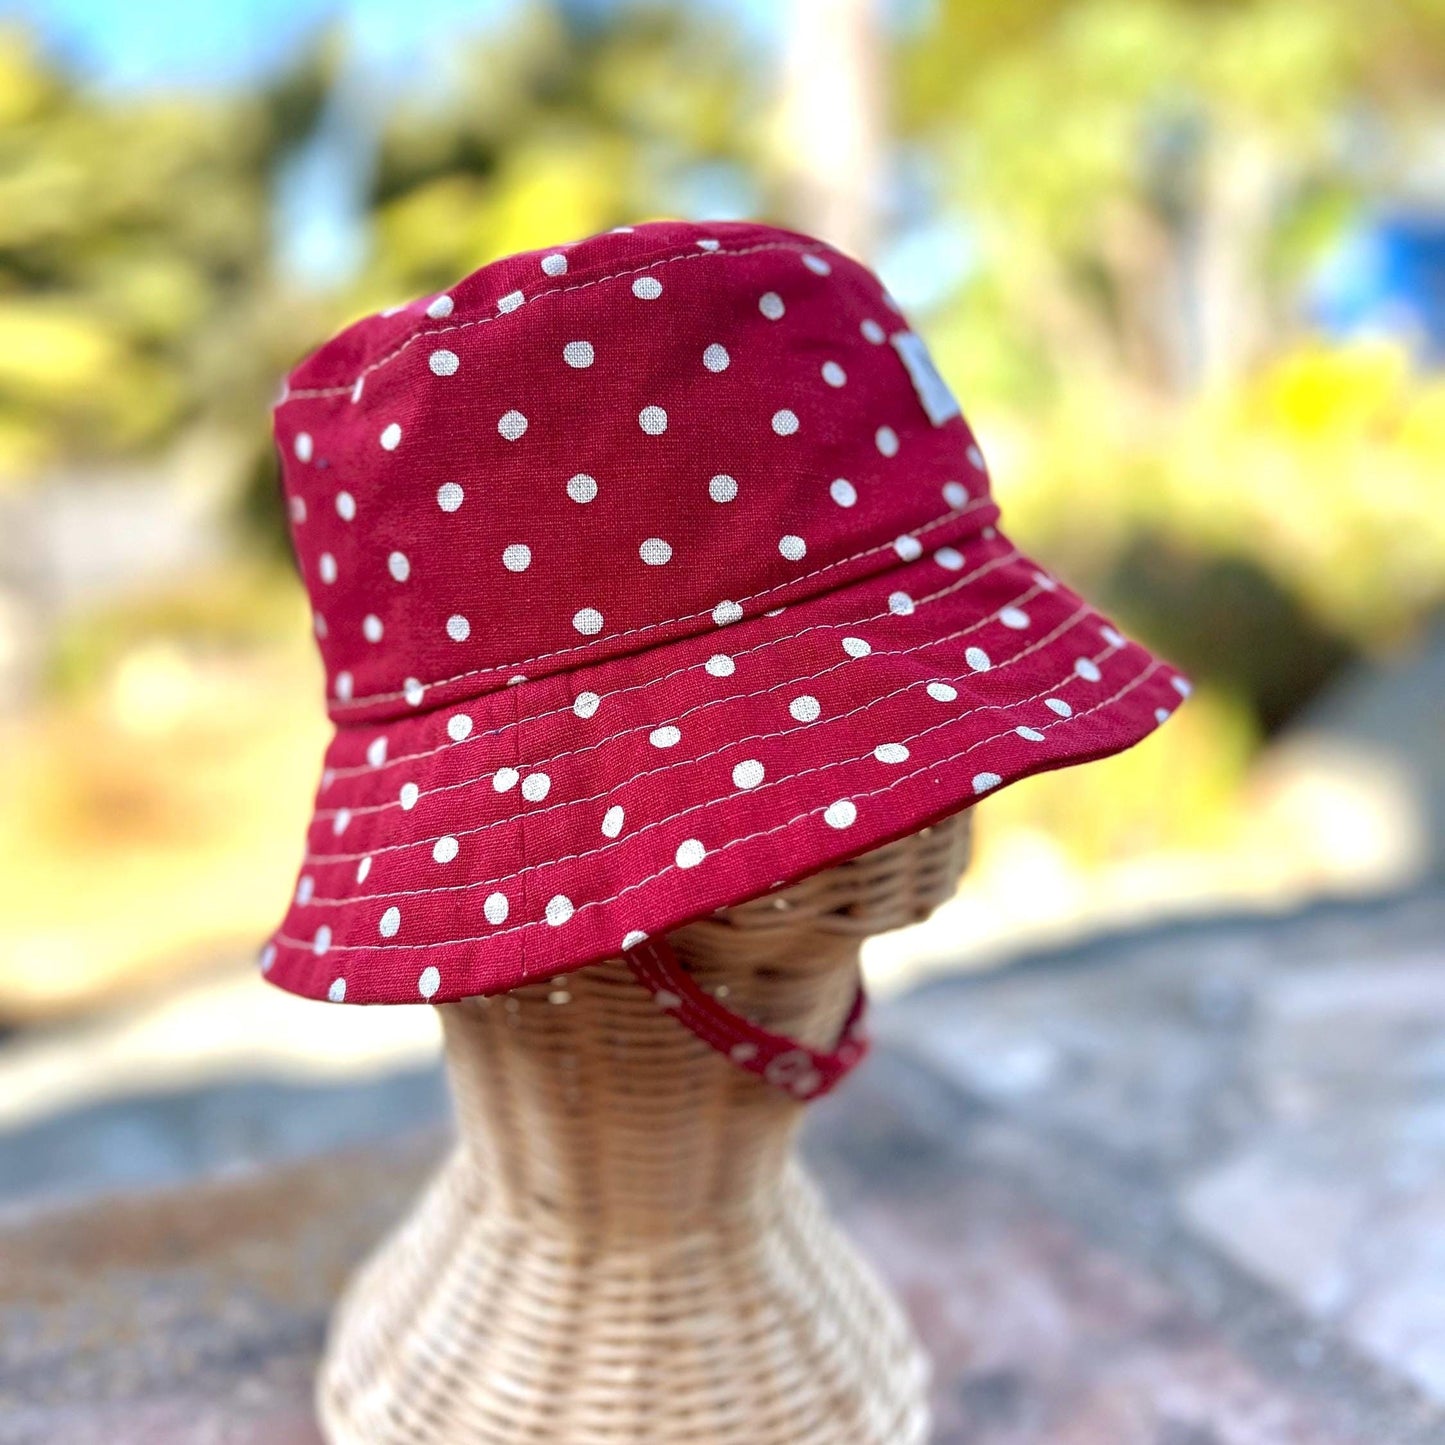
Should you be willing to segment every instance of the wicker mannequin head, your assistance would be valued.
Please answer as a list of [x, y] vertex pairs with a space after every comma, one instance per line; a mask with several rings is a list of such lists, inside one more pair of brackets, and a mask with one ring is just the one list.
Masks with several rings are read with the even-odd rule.
[[[925, 1362], [902, 1315], [834, 1227], [789, 1151], [805, 1105], [734, 1066], [661, 1011], [619, 959], [508, 993], [440, 1007], [460, 1134], [458, 1146], [415, 1212], [358, 1277], [338, 1311], [318, 1388], [321, 1417], [332, 1442], [408, 1445], [790, 1445], [916, 1445], [926, 1437]], [[862, 939], [921, 919], [954, 891], [969, 854], [966, 814], [796, 884], [680, 929], [671, 941], [694, 977], [740, 1012], [820, 1046], [835, 1035], [855, 995]]]

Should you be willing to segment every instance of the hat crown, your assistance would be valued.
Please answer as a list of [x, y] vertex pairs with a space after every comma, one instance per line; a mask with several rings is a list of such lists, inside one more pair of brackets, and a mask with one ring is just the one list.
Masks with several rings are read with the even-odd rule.
[[384, 717], [564, 671], [760, 615], [909, 560], [910, 550], [956, 542], [994, 520], [981, 458], [952, 399], [876, 276], [821, 242], [766, 226], [655, 223], [504, 259], [473, 273], [448, 292], [357, 322], [296, 368], [276, 411], [276, 428], [293, 534], [337, 718]]

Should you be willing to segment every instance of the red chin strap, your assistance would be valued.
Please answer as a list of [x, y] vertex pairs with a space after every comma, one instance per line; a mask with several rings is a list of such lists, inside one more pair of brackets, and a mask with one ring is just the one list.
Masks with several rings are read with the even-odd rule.
[[867, 997], [861, 985], [833, 1051], [819, 1052], [792, 1038], [765, 1029], [729, 1009], [701, 987], [683, 967], [666, 938], [652, 938], [626, 951], [623, 955], [637, 981], [651, 993], [658, 1006], [731, 1063], [797, 1099], [807, 1101], [828, 1093], [865, 1057], [869, 1045], [862, 1029]]

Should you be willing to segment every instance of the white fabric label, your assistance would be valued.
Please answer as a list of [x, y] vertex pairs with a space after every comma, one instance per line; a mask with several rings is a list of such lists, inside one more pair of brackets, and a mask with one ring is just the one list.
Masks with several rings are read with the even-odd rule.
[[952, 418], [961, 415], [961, 407], [937, 369], [922, 338], [909, 330], [893, 334], [891, 342], [904, 364], [923, 408], [934, 426], [940, 426]]

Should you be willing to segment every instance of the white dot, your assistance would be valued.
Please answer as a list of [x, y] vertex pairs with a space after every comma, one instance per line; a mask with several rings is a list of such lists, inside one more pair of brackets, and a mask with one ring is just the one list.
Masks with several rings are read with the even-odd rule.
[[789, 705], [789, 712], [794, 719], [800, 722], [809, 723], [817, 719], [820, 714], [821, 709], [818, 699], [811, 695], [804, 694], [793, 699]]
[[493, 925], [498, 925], [504, 922], [509, 914], [509, 900], [502, 892], [493, 892], [484, 901], [483, 910], [486, 920]]
[[425, 694], [425, 687], [417, 678], [407, 678], [403, 685], [403, 695], [406, 702], [411, 706], [419, 706]]
[[350, 809], [344, 807], [338, 809], [333, 819], [333, 833], [339, 837], [349, 825], [352, 815]]
[[616, 838], [621, 832], [624, 821], [624, 809], [619, 805], [612, 805], [606, 812], [601, 824], [601, 831], [607, 838]]
[[661, 295], [663, 289], [661, 281], [651, 276], [642, 276], [634, 280], [631, 288], [633, 295], [639, 299], [648, 300], [655, 299]]
[[1002, 780], [999, 774], [991, 772], [980, 772], [973, 777], [972, 784], [973, 790], [976, 794], [980, 794], [998, 786]]
[[1093, 683], [1100, 681], [1101, 675], [1099, 667], [1090, 658], [1080, 657], [1074, 662], [1074, 672], [1083, 680]]
[[358, 376], [352, 387], [351, 396], [351, 400], [354, 405], [361, 400], [364, 388], [365, 376]]
[[644, 432], [650, 435], [659, 435], [666, 431], [668, 420], [667, 413], [662, 407], [654, 405], [648, 405], [641, 410], [638, 417], [639, 425]]
[[434, 966], [427, 966], [419, 976], [417, 985], [419, 993], [422, 997], [429, 1000], [436, 994], [440, 986], [440, 975], [438, 969]]
[[842, 387], [847, 381], [846, 371], [835, 361], [829, 360], [823, 364], [821, 371], [822, 377], [828, 385], [837, 388]]
[[571, 619], [575, 630], [584, 635], [593, 636], [602, 630], [604, 618], [597, 608], [587, 607], [578, 610]]
[[289, 499], [289, 508], [292, 521], [298, 524], [305, 523], [307, 516], [307, 510], [304, 498], [292, 495]]
[[707, 370], [714, 373], [720, 373], [730, 365], [730, 355], [726, 348], [719, 343], [713, 343], [707, 346], [703, 354], [703, 363]]
[[653, 537], [643, 541], [639, 548], [639, 554], [644, 563], [655, 566], [664, 565], [670, 561], [673, 555], [673, 550], [670, 544], [661, 538]]
[[519, 290], [515, 290], [499, 298], [496, 304], [499, 311], [505, 314], [514, 311], [522, 305], [525, 299], [523, 293]]
[[502, 561], [505, 568], [514, 573], [519, 573], [524, 571], [531, 565], [532, 555], [530, 547], [525, 544], [515, 543], [507, 546], [504, 550], [502, 556]]
[[323, 552], [318, 559], [318, 572], [322, 582], [329, 585], [337, 581], [338, 569], [335, 556], [328, 552]]
[[934, 561], [946, 570], [959, 571], [964, 565], [964, 557], [956, 548], [944, 546], [934, 553]]
[[1185, 677], [1175, 675], [1170, 678], [1171, 685], [1181, 697], [1188, 697], [1192, 691], [1192, 685]]
[[1045, 700], [1045, 705], [1060, 717], [1067, 718], [1073, 715], [1073, 707], [1066, 701], [1059, 698], [1050, 697]]
[[675, 855], [675, 860], [679, 868], [688, 869], [696, 866], [702, 862], [706, 854], [706, 850], [702, 842], [695, 838], [686, 840], [678, 846]]
[[1158, 725], [1162, 725], [1168, 720], [1171, 715], [1167, 709], [1161, 707], [1155, 709], [1155, 720]]
[[860, 330], [865, 339], [874, 344], [880, 344], [887, 338], [884, 329], [878, 322], [871, 318], [867, 318], [860, 323]]
[[725, 474], [718, 474], [711, 478], [709, 484], [709, 493], [712, 500], [718, 503], [727, 503], [735, 499], [738, 491], [738, 484], [734, 478]]
[[715, 624], [720, 626], [735, 623], [743, 617], [743, 610], [741, 605], [733, 601], [729, 600], [718, 603], [713, 610], [712, 615]]
[[309, 875], [303, 875], [298, 881], [295, 893], [295, 900], [298, 905], [305, 906], [309, 904], [314, 894], [314, 879]]
[[977, 445], [971, 443], [967, 449], [967, 457], [971, 464], [978, 470], [983, 470], [985, 464], [983, 456]]
[[938, 702], [952, 702], [958, 697], [957, 689], [948, 683], [940, 681], [934, 681], [927, 684], [926, 691], [929, 697]]
[[450, 295], [442, 294], [433, 299], [426, 309], [427, 316], [433, 319], [441, 319], [450, 315], [453, 310], [453, 301]]
[[384, 629], [381, 620], [374, 614], [369, 614], [363, 619], [362, 628], [363, 634], [367, 641], [374, 643], [380, 642]]
[[516, 409], [510, 409], [498, 420], [497, 429], [501, 436], [509, 441], [516, 441], [524, 434], [528, 426], [528, 420], [526, 416]]
[[732, 772], [732, 779], [735, 786], [745, 790], [755, 788], [764, 780], [765, 772], [764, 765], [758, 760], [750, 759], [737, 763]]
[[393, 579], [399, 582], [406, 582], [410, 575], [410, 565], [409, 558], [403, 553], [399, 551], [394, 551], [389, 554], [388, 561], [388, 570]]
[[567, 493], [572, 500], [580, 504], [590, 503], [597, 496], [598, 485], [595, 479], [586, 473], [578, 473], [569, 479], [566, 485]]
[[711, 656], [704, 665], [707, 672], [713, 677], [720, 678], [731, 676], [735, 672], [736, 666], [734, 659], [726, 654], [718, 653]]
[[951, 481], [944, 484], [942, 490], [943, 496], [948, 505], [956, 510], [965, 506], [969, 499], [967, 488], [957, 481]]
[[324, 924], [319, 926], [313, 938], [312, 949], [314, 954], [321, 957], [330, 949], [332, 938], [332, 931], [329, 926]]
[[386, 736], [379, 736], [369, 743], [366, 752], [366, 757], [369, 765], [375, 768], [383, 765], [387, 756], [388, 742]]
[[346, 983], [344, 978], [336, 977], [328, 988], [328, 999], [334, 1003], [342, 1003], [346, 996]]
[[570, 899], [564, 895], [558, 894], [551, 898], [546, 906], [545, 914], [547, 923], [552, 926], [559, 926], [566, 923], [573, 915], [574, 907]]
[[455, 352], [447, 349], [433, 350], [429, 357], [429, 367], [433, 374], [439, 377], [446, 377], [455, 374], [459, 367], [459, 358]]
[[504, 766], [495, 772], [492, 780], [494, 791], [501, 793], [510, 790], [518, 782], [520, 775], [518, 770], [509, 766]]
[[987, 672], [992, 665], [989, 655], [981, 648], [975, 646], [967, 649], [965, 653], [965, 661], [972, 670], [979, 672]]
[[830, 485], [830, 495], [836, 504], [845, 508], [851, 507], [856, 504], [858, 497], [856, 489], [851, 482], [842, 478], [834, 480]]
[[1044, 740], [1044, 733], [1035, 729], [1026, 726], [1022, 726], [1015, 729], [1017, 735], [1025, 740], [1032, 742], [1040, 742]]
[[823, 816], [826, 823], [836, 829], [845, 829], [855, 822], [857, 814], [856, 806], [850, 799], [840, 799], [829, 805], [825, 810]]
[[529, 774], [522, 780], [521, 793], [524, 799], [531, 802], [539, 802], [544, 800], [550, 790], [551, 784], [550, 776], [544, 772], [535, 772]]
[[450, 739], [455, 742], [460, 742], [466, 739], [471, 733], [473, 729], [473, 719], [465, 713], [456, 713], [449, 718], [446, 725], [446, 730]]
[[568, 267], [567, 257], [561, 253], [554, 252], [542, 257], [540, 264], [541, 268], [546, 275], [554, 277], [566, 274]]
[[433, 860], [439, 864], [446, 864], [455, 860], [459, 852], [459, 844], [456, 836], [446, 835], [437, 839], [432, 850]]
[[268, 972], [274, 963], [276, 955], [276, 949], [274, 944], [268, 943], [261, 952], [259, 959], [259, 967], [263, 973]]
[[1030, 619], [1028, 614], [1020, 608], [1011, 606], [1001, 609], [998, 615], [998, 619], [1002, 625], [1013, 630], [1025, 630], [1030, 624]]
[[419, 800], [420, 792], [419, 786], [414, 782], [406, 782], [399, 791], [398, 800], [403, 811], [411, 811]]
[[313, 627], [318, 638], [326, 638], [328, 634], [328, 626], [324, 617], [318, 612], [313, 615]]
[[394, 937], [399, 930], [401, 922], [401, 914], [398, 907], [391, 906], [383, 914], [379, 923], [379, 931], [382, 937], [387, 938]]
[[1033, 575], [1033, 579], [1038, 586], [1044, 590], [1049, 591], [1053, 591], [1057, 589], [1058, 585], [1057, 581], [1046, 573], [1036, 571]]
[[872, 651], [871, 645], [864, 639], [854, 636], [847, 636], [842, 639], [842, 647], [846, 654], [853, 658], [860, 658], [869, 655]]
[[806, 554], [806, 543], [802, 537], [789, 533], [781, 538], [778, 545], [778, 549], [782, 556], [788, 560], [793, 561], [801, 560]]
[[584, 369], [593, 365], [595, 358], [594, 348], [590, 342], [584, 341], [571, 341], [564, 346], [563, 353], [564, 360], [568, 366], [577, 369]]
[[774, 432], [780, 436], [787, 436], [795, 434], [799, 429], [799, 420], [796, 414], [791, 409], [783, 408], [775, 412], [771, 419], [771, 425]]
[[293, 443], [293, 448], [296, 458], [304, 463], [311, 460], [314, 449], [313, 439], [309, 433], [303, 431], [297, 434]]
[[893, 547], [899, 558], [907, 563], [917, 559], [922, 554], [922, 545], [916, 537], [905, 534], [895, 539]]
[[444, 512], [451, 513], [457, 511], [462, 504], [464, 493], [460, 485], [454, 482], [448, 482], [441, 485], [437, 493], [437, 503]]
[[358, 864], [355, 876], [357, 884], [363, 883], [369, 875], [372, 865], [372, 857], [368, 855], [362, 858]]
[[812, 253], [803, 253], [801, 257], [803, 264], [811, 271], [820, 276], [828, 276], [831, 272], [831, 265], [822, 257]]
[[874, 756], [878, 761], [889, 764], [896, 764], [906, 761], [910, 755], [909, 750], [906, 745], [899, 743], [886, 743], [878, 745], [874, 750]]
[[655, 747], [662, 749], [673, 747], [681, 740], [681, 731], [674, 725], [666, 725], [654, 729], [649, 735], [649, 741]]
[[878, 428], [875, 434], [875, 443], [879, 452], [886, 457], [892, 457], [896, 455], [899, 449], [899, 439], [893, 428], [886, 425]]
[[349, 701], [353, 693], [353, 682], [352, 673], [343, 670], [336, 675], [334, 686], [335, 696], [342, 701]]
[[356, 503], [354, 497], [348, 492], [342, 491], [335, 497], [335, 507], [338, 514], [345, 521], [352, 521], [356, 514]]
[[460, 614], [454, 614], [447, 619], [446, 628], [448, 636], [454, 641], [458, 642], [465, 641], [470, 635], [470, 623], [468, 618]]
[[385, 427], [379, 436], [380, 444], [385, 450], [392, 451], [398, 447], [402, 438], [402, 429], [399, 424], [392, 422]]
[[601, 697], [594, 691], [584, 691], [577, 696], [573, 703], [572, 708], [575, 716], [584, 720], [590, 718], [597, 712], [601, 702]]
[[1104, 641], [1114, 648], [1123, 648], [1126, 644], [1124, 637], [1113, 627], [1105, 625], [1100, 628], [1100, 634]]
[[785, 314], [785, 306], [781, 297], [775, 292], [768, 291], [760, 297], [758, 305], [760, 311], [765, 318], [776, 321]]
[[910, 595], [902, 591], [895, 591], [888, 597], [888, 605], [891, 613], [898, 616], [907, 616], [912, 614], [915, 608], [914, 602]]

